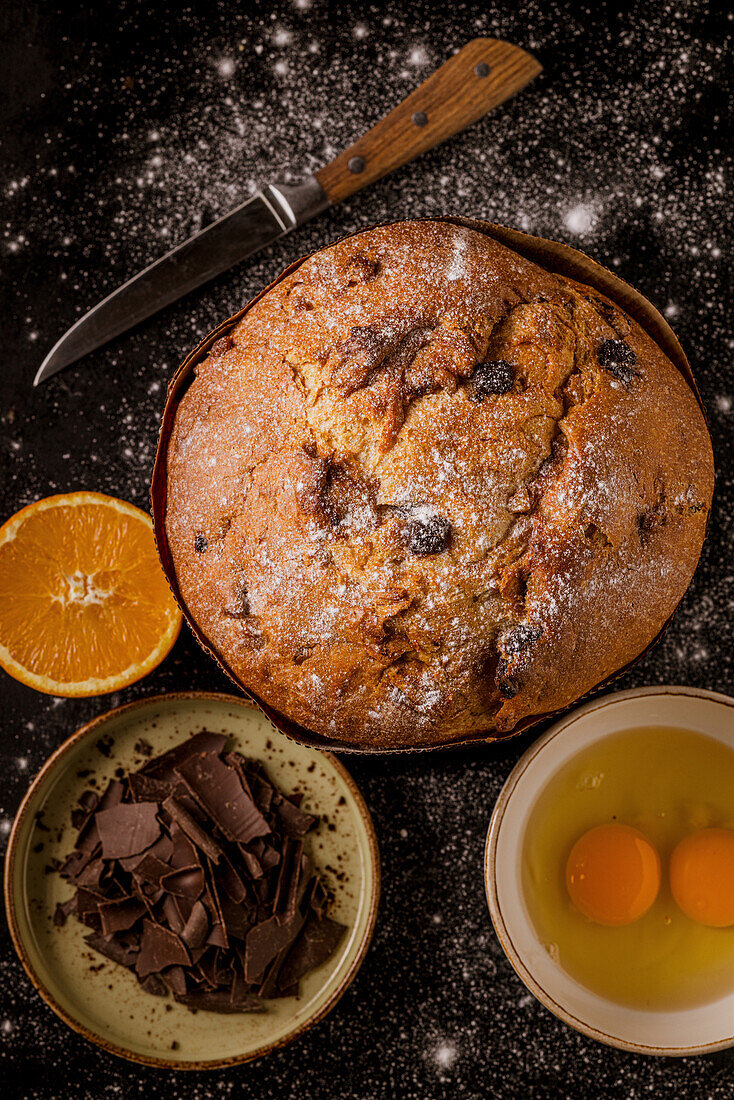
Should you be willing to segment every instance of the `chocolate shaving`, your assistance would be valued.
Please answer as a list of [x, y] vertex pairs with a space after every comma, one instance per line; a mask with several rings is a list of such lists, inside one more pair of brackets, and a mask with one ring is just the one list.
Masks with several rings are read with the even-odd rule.
[[[171, 820], [171, 845], [170, 862], [173, 867], [180, 868], [192, 865], [200, 861], [198, 854], [199, 850], [192, 842], [175, 821]], [[213, 845], [212, 847], [212, 857], [215, 853]], [[205, 835], [201, 829], [202, 834]]]
[[162, 802], [170, 792], [170, 784], [142, 773], [133, 773], [128, 778], [131, 794], [135, 802]]
[[140, 771], [144, 774], [170, 782], [175, 780], [175, 771], [178, 765], [195, 756], [212, 752], [217, 754], [221, 753], [226, 743], [226, 735], [202, 731], [163, 754], [148, 762]]
[[302, 837], [313, 827], [316, 819], [310, 814], [303, 811], [286, 798], [282, 798], [275, 806], [276, 812], [282, 823], [285, 834], [292, 837]]
[[268, 964], [293, 940], [292, 929], [294, 918], [282, 918], [276, 915], [258, 924], [248, 933], [246, 941], [245, 978], [248, 982], [256, 982], [263, 974]]
[[135, 871], [142, 863], [147, 856], [151, 856], [164, 862], [169, 861], [173, 847], [172, 843], [169, 837], [163, 833], [156, 842], [142, 852], [132, 856], [119, 859], [116, 864], [124, 871]]
[[54, 924], [60, 927], [64, 926], [67, 918], [71, 913], [76, 911], [76, 896], [74, 895], [62, 903], [57, 903], [53, 918]]
[[105, 871], [105, 863], [101, 856], [90, 860], [81, 870], [77, 875], [75, 879], [76, 885], [86, 886], [97, 889], [99, 889], [102, 877]]
[[202, 946], [206, 941], [209, 931], [209, 921], [205, 907], [200, 900], [196, 900], [188, 919], [180, 934], [182, 940], [187, 947], [193, 950]]
[[156, 886], [160, 886], [162, 881], [165, 876], [171, 873], [171, 868], [169, 864], [159, 859], [148, 851], [139, 858], [137, 863], [131, 868], [136, 878], [145, 882]]
[[304, 848], [304, 838], [318, 819], [300, 808], [302, 793], [285, 796], [270, 781], [262, 765], [226, 748], [225, 736], [204, 731], [157, 758], [150, 758], [140, 770], [110, 782], [101, 797], [87, 789], [72, 810], [72, 823], [78, 832], [75, 850], [55, 869], [76, 888], [72, 897], [56, 906], [53, 921], [61, 927], [72, 912], [91, 929], [84, 941], [99, 954], [133, 971], [146, 993], [173, 998], [190, 1009], [227, 1013], [264, 1011], [267, 999], [298, 995], [300, 977], [329, 957], [345, 929], [325, 916], [329, 897]]
[[164, 981], [159, 976], [154, 974], [150, 974], [140, 983], [143, 989], [148, 993], [155, 996], [167, 996], [168, 992], [168, 988]]
[[113, 779], [109, 783], [105, 791], [99, 801], [96, 807], [97, 811], [108, 810], [120, 804], [123, 800], [125, 793], [125, 784], [119, 780]]
[[113, 961], [129, 968], [134, 967], [139, 951], [131, 945], [127, 945], [114, 937], [95, 933], [84, 936], [85, 942], [101, 954], [109, 958]]
[[170, 895], [165, 895], [162, 902], [162, 913], [170, 929], [175, 932], [182, 934], [187, 922], [182, 916], [178, 901], [176, 898]]
[[187, 987], [186, 980], [186, 973], [182, 967], [178, 966], [167, 968], [162, 977], [169, 989], [174, 994], [185, 995]]
[[175, 870], [165, 875], [161, 880], [161, 885], [168, 893], [194, 900], [200, 897], [205, 888], [205, 880], [203, 868], [198, 865]]
[[206, 1010], [223, 1014], [245, 1012], [265, 1012], [265, 1005], [259, 997], [245, 994], [234, 1000], [229, 990], [214, 990], [182, 995], [174, 993], [174, 999], [192, 1009], [197, 1010]]
[[263, 869], [260, 863], [254, 854], [248, 851], [244, 846], [240, 846], [240, 855], [246, 870], [251, 878], [255, 880], [262, 878], [263, 874]]
[[91, 853], [85, 853], [78, 851], [74, 851], [59, 865], [58, 870], [62, 877], [71, 881], [76, 882], [78, 876], [92, 859]]
[[218, 862], [220, 855], [220, 848], [216, 843], [201, 827], [187, 810], [174, 798], [170, 797], [163, 803], [163, 807], [186, 835], [195, 844], [214, 862]]
[[174, 965], [189, 965], [191, 961], [187, 948], [178, 935], [161, 925], [146, 918], [143, 922], [143, 929], [139, 954], [136, 964], [136, 970], [140, 979], [151, 973], [158, 973], [166, 967]]
[[[247, 891], [244, 882], [227, 856], [224, 855], [220, 866], [218, 870], [218, 881], [222, 886], [227, 895], [236, 903], [241, 903], [247, 897]], [[254, 862], [257, 866], [257, 861], [250, 857]]]
[[271, 830], [268, 823], [245, 791], [236, 770], [228, 766], [213, 754], [190, 756], [176, 769], [184, 778], [213, 821], [230, 840], [245, 843], [256, 837], [268, 834]]
[[95, 814], [95, 821], [102, 845], [102, 854], [105, 859], [116, 859], [135, 855], [150, 847], [160, 837], [160, 825], [157, 819], [158, 803], [120, 803], [111, 809], [99, 811]]
[[311, 917], [306, 924], [300, 938], [291, 950], [280, 972], [278, 985], [281, 989], [300, 982], [301, 978], [331, 957], [346, 930], [343, 925], [328, 918], [320, 918]]
[[101, 922], [103, 935], [109, 935], [131, 928], [146, 912], [146, 906], [133, 897], [126, 897], [115, 901], [101, 902], [97, 906]]

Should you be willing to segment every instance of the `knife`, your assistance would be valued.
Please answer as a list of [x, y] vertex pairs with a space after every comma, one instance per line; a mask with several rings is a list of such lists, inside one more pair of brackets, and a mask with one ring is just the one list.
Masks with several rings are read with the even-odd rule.
[[35, 376], [36, 385], [307, 221], [474, 123], [488, 111], [514, 95], [542, 71], [532, 54], [500, 39], [478, 38], [465, 45], [390, 113], [323, 169], [298, 184], [269, 184], [249, 199], [146, 267], [78, 319], [48, 353]]

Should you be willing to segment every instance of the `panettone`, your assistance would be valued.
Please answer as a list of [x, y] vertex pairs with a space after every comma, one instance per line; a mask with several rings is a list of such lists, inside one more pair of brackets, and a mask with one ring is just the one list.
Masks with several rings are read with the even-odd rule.
[[382, 748], [448, 743], [483, 733], [502, 735], [526, 719], [562, 708], [631, 661], [654, 639], [689, 585], [702, 545], [714, 481], [711, 448], [702, 412], [688, 383], [642, 328], [597, 291], [552, 274], [477, 231], [440, 221], [397, 223], [355, 235], [314, 254], [255, 303], [232, 332], [214, 344], [179, 402], [167, 452], [166, 539], [183, 608], [198, 632], [245, 688], [284, 716], [324, 737], [361, 747]]

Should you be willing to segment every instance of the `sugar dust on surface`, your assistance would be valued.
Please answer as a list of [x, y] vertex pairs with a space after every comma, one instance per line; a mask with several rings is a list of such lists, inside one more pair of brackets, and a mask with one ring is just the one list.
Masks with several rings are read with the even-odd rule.
[[[570, 242], [607, 264], [661, 307], [686, 347], [703, 392], [720, 468], [717, 504], [701, 569], [663, 642], [619, 685], [682, 682], [732, 691], [734, 570], [722, 551], [734, 538], [731, 460], [734, 342], [723, 289], [729, 260], [732, 153], [725, 143], [724, 96], [730, 74], [732, 22], [699, 2], [638, 5], [635, 17], [584, 4], [340, 5], [338, 20], [325, 0], [277, 0], [267, 5], [173, 6], [164, 1], [153, 6], [91, 9], [81, 26], [47, 4], [35, 30], [25, 23], [16, 33], [24, 64], [0, 167], [0, 263], [9, 293], [4, 316], [5, 367], [0, 378], [5, 514], [51, 492], [90, 486], [146, 506], [163, 392], [176, 365], [205, 333], [271, 280], [291, 259], [343, 234], [382, 220], [459, 211]], [[350, 760], [348, 765], [366, 795], [380, 834], [384, 890], [377, 935], [366, 964], [339, 1007], [296, 1044], [257, 1064], [197, 1078], [169, 1075], [168, 1094], [202, 1100], [257, 1088], [282, 1100], [303, 1096], [439, 1098], [579, 1096], [732, 1097], [727, 1060], [685, 1059], [672, 1066], [602, 1048], [565, 1029], [539, 1007], [512, 973], [491, 930], [481, 880], [482, 847], [491, 805], [526, 740], [488, 752], [390, 761]], [[476, 127], [242, 265], [32, 393], [29, 384], [42, 356], [69, 324], [132, 273], [274, 179], [294, 180], [328, 162], [389, 110], [469, 37], [502, 36], [538, 53], [544, 76]], [[61, 1095], [59, 1081], [84, 1080], [90, 1098], [145, 1095], [153, 1077], [100, 1054], [92, 1067], [88, 1048], [39, 1001], [6, 942], [0, 962], [0, 1061], [23, 1076], [26, 1097]], [[140, 695], [186, 687], [229, 691], [231, 686], [185, 634], [169, 659], [139, 687], [101, 700], [54, 700], [7, 683], [0, 773], [0, 842], [30, 778], [64, 737], [102, 710]]]

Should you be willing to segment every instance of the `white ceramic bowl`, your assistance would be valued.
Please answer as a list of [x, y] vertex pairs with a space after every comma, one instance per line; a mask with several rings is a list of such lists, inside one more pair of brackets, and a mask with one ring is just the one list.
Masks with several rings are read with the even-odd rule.
[[531, 992], [555, 1015], [582, 1033], [606, 1044], [641, 1053], [659, 1055], [687, 1055], [710, 1052], [734, 1045], [734, 974], [731, 994], [695, 1008], [667, 1012], [631, 1008], [610, 1002], [582, 986], [556, 964], [542, 945], [534, 929], [523, 897], [521, 869], [522, 842], [528, 818], [542, 789], [559, 768], [578, 751], [610, 733], [641, 726], [660, 725], [683, 728], [706, 734], [734, 748], [734, 699], [721, 694], [685, 687], [651, 687], [626, 691], [597, 698], [566, 716], [529, 748], [512, 771], [498, 799], [489, 827], [485, 853], [485, 882], [490, 911], [498, 938], [514, 969]]

